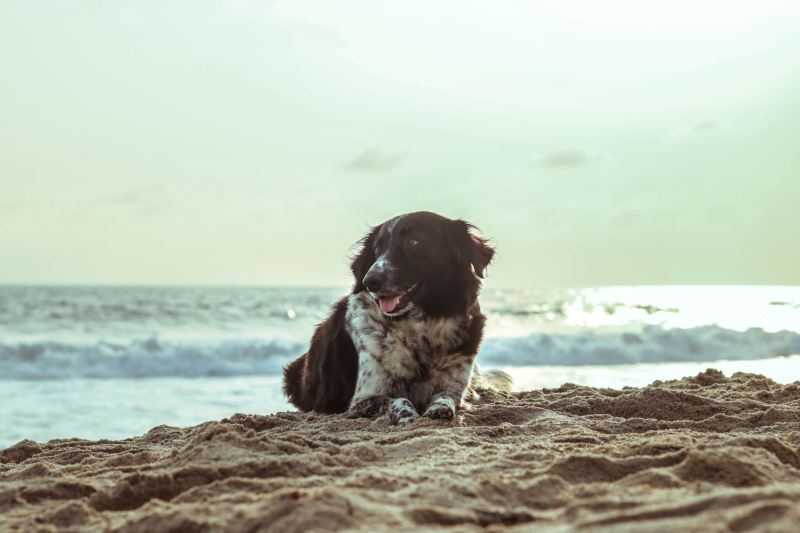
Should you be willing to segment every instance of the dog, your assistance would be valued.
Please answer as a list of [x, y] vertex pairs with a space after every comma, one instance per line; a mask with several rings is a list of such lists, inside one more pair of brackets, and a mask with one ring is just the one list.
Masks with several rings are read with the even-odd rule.
[[308, 351], [284, 368], [284, 393], [299, 410], [326, 413], [346, 413], [350, 418], [375, 417], [388, 412], [392, 424], [404, 425], [421, 416], [437, 419], [452, 419], [468, 399], [478, 399], [477, 389], [482, 386], [504, 390], [510, 389], [510, 378], [500, 371], [479, 378], [475, 363], [486, 320], [479, 307], [478, 295], [485, 272], [494, 255], [494, 249], [487, 240], [475, 234], [476, 227], [462, 220], [453, 220], [431, 212], [417, 212], [398, 216], [372, 228], [359, 242], [360, 250], [352, 260], [351, 269], [355, 279], [352, 292], [335, 304], [329, 317], [316, 328]]

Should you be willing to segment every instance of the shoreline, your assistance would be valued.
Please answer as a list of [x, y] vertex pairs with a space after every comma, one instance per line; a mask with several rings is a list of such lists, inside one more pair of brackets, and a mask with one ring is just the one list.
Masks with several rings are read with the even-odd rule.
[[794, 531], [800, 522], [800, 382], [781, 385], [760, 375], [739, 373], [729, 377], [710, 369], [693, 377], [619, 390], [572, 385], [508, 394], [489, 392], [454, 423], [424, 420], [403, 428], [389, 426], [386, 417], [370, 420], [349, 420], [344, 417], [290, 412], [266, 416], [242, 415], [185, 428], [158, 426], [142, 436], [118, 441], [56, 440], [43, 444], [26, 440], [0, 452], [0, 530], [48, 529], [143, 531], [178, 529], [306, 531], [310, 529], [415, 530], [434, 527], [461, 531], [516, 526], [558, 531], [578, 527], [621, 530], [754, 531]]
[[[211, 419], [220, 419], [236, 412], [270, 414], [293, 409], [281, 392], [281, 375], [243, 376], [110, 378], [71, 378], [63, 380], [0, 380], [0, 404], [17, 407], [0, 412], [0, 450], [24, 438], [42, 442], [55, 438], [79, 437], [86, 439], [122, 439], [140, 435], [157, 425], [164, 424], [181, 427], [192, 426]], [[566, 383], [614, 388], [647, 386], [657, 380], [675, 379], [700, 373], [710, 366], [729, 374], [738, 371], [757, 373], [784, 384], [800, 380], [800, 355], [745, 361], [681, 362], [644, 363], [617, 365], [543, 366], [497, 366], [482, 363], [482, 368], [503, 370], [513, 376], [515, 392], [558, 387]], [[21, 397], [27, 398], [25, 403], [14, 402]], [[136, 413], [123, 418], [119, 413]]]

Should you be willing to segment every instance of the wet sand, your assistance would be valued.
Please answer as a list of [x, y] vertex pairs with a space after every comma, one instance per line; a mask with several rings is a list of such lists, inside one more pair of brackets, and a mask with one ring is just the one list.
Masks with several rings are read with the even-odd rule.
[[156, 427], [143, 436], [119, 441], [55, 440], [45, 444], [25, 441], [0, 452], [0, 531], [47, 531], [62, 528], [74, 531], [296, 531], [349, 529], [422, 531], [495, 529], [557, 531], [586, 528], [596, 531], [800, 531], [800, 381], [783, 386], [756, 374], [734, 374], [731, 378], [711, 369], [695, 377], [619, 390], [566, 385], [559, 388], [511, 394], [489, 392], [454, 423], [421, 420], [405, 428], [391, 427], [386, 418], [366, 420], [291, 412], [269, 416], [239, 415], [189, 428]]

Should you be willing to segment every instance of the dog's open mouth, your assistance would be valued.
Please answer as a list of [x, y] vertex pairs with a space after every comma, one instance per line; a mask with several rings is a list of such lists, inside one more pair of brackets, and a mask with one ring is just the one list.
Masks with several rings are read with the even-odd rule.
[[410, 300], [410, 297], [419, 284], [415, 284], [401, 293], [382, 293], [372, 296], [377, 299], [377, 301], [380, 308], [383, 313], [389, 315], [397, 314], [402, 311], [407, 307]]

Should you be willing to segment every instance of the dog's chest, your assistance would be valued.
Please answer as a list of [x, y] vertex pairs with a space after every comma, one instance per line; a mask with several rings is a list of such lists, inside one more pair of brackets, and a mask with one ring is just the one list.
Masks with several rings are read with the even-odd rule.
[[387, 374], [403, 378], [421, 377], [429, 369], [447, 365], [447, 358], [463, 340], [464, 330], [463, 320], [449, 318], [433, 319], [425, 318], [419, 310], [413, 309], [403, 319], [393, 320], [385, 318], [368, 294], [362, 292], [349, 296], [345, 324], [360, 358], [372, 357]]

